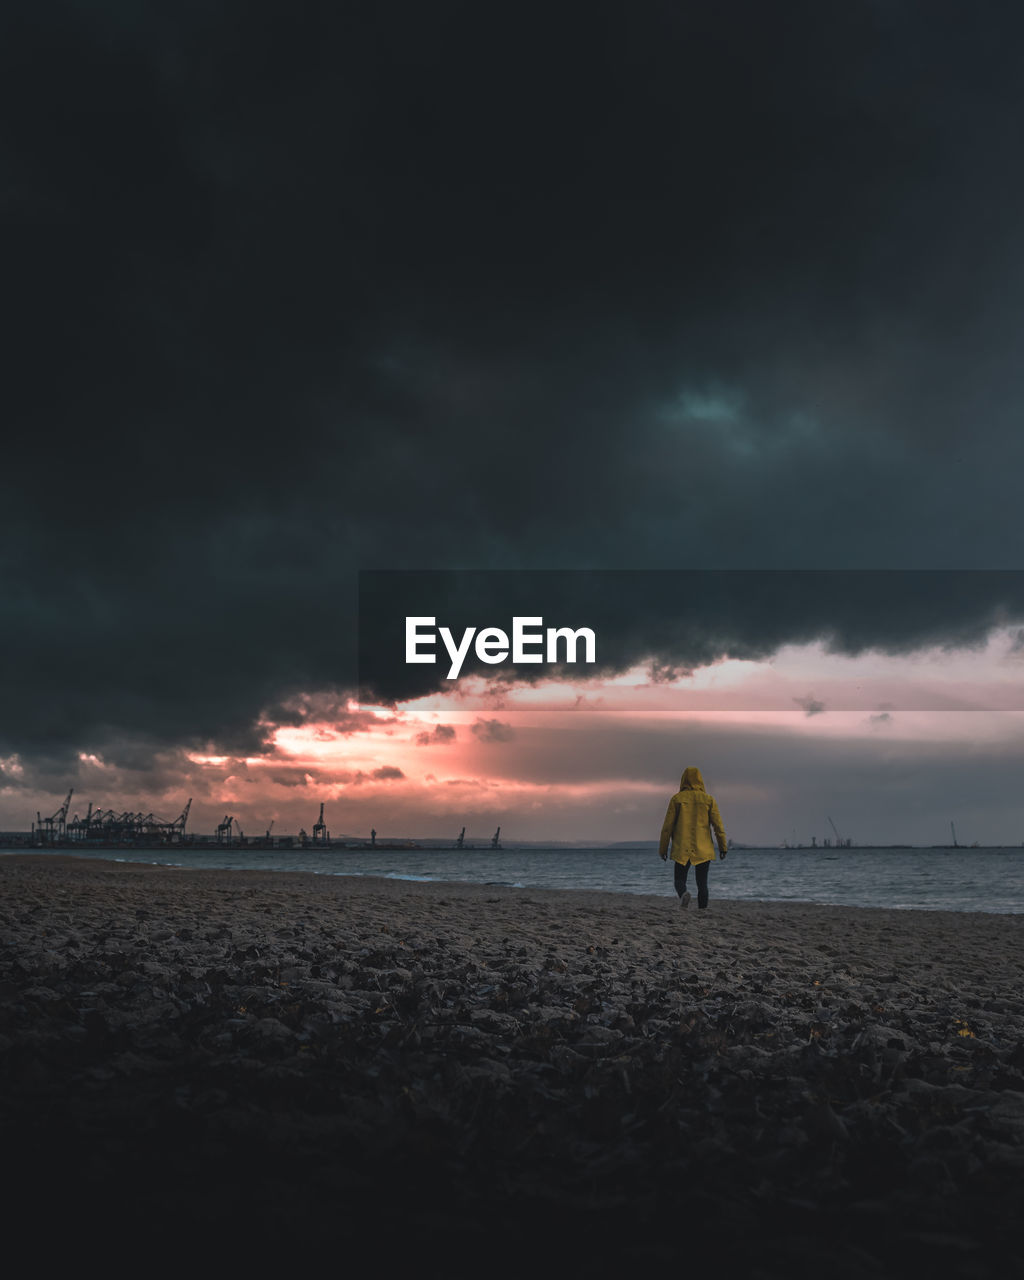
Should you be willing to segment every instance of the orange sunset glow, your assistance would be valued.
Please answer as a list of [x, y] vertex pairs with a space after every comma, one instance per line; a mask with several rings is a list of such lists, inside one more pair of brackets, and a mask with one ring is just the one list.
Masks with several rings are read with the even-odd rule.
[[[819, 768], [845, 760], [866, 776], [888, 766], [896, 777], [950, 767], [959, 752], [1015, 751], [1024, 736], [1021, 658], [1013, 633], [992, 634], [984, 647], [903, 655], [834, 656], [820, 645], [787, 648], [762, 663], [728, 659], [666, 681], [639, 667], [611, 678], [562, 683], [515, 684], [466, 679], [449, 691], [385, 707], [310, 697], [302, 701], [298, 724], [263, 721], [264, 749], [244, 756], [189, 751], [172, 764], [181, 774], [167, 790], [166, 808], [171, 811], [185, 791], [196, 796], [196, 822], [210, 826], [228, 811], [255, 833], [275, 821], [277, 831], [309, 829], [321, 801], [333, 835], [366, 837], [372, 827], [393, 836], [451, 836], [463, 825], [480, 835], [501, 824], [509, 839], [647, 839], [656, 825], [660, 801], [686, 763], [701, 762], [729, 810], [737, 838], [757, 841], [780, 827], [786, 789]], [[124, 776], [97, 755], [83, 753], [80, 765], [97, 794], [124, 786]]]

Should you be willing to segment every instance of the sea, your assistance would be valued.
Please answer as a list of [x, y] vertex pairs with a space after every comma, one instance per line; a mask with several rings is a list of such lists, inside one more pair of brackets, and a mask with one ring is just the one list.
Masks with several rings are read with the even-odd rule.
[[[733, 848], [725, 861], [715, 861], [708, 877], [712, 908], [715, 899], [775, 902], [807, 902], [845, 906], [1010, 914], [1024, 913], [1024, 847], [815, 849], [811, 848]], [[673, 897], [672, 864], [663, 862], [653, 848], [515, 848], [386, 850], [374, 849], [275, 850], [259, 848], [158, 850], [91, 849], [71, 856], [184, 867], [308, 872], [336, 876], [370, 876], [434, 883], [464, 882], [521, 889], [590, 890]], [[26, 849], [9, 849], [0, 853], [24, 854]]]

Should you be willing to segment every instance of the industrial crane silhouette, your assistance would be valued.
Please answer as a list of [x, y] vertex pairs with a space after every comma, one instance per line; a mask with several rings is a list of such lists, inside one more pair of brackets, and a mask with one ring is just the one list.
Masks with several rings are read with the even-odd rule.
[[836, 836], [837, 847], [845, 847], [845, 843], [834, 823], [830, 816], [828, 820]]
[[182, 812], [179, 816], [170, 826], [170, 831], [181, 839], [184, 837], [186, 825], [192, 801], [190, 796]]
[[51, 843], [64, 839], [66, 832], [66, 821], [72, 795], [74, 789], [70, 789], [62, 806], [50, 817], [43, 819], [38, 810], [36, 833], [41, 836], [43, 843]]

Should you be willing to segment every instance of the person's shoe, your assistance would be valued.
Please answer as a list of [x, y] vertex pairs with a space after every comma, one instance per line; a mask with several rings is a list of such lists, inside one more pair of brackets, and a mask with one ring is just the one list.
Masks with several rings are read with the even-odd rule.
[[679, 905], [681, 909], [686, 909], [689, 905], [692, 899], [692, 895], [688, 890], [680, 896]]

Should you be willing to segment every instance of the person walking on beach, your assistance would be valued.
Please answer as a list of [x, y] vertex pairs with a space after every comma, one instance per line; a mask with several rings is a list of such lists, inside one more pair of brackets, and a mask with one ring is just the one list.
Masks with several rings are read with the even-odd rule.
[[679, 791], [671, 798], [661, 832], [659, 854], [663, 861], [667, 859], [670, 845], [674, 869], [674, 883], [681, 907], [687, 908], [692, 898], [686, 886], [690, 864], [694, 865], [699, 909], [706, 909], [708, 904], [708, 875], [711, 862], [717, 857], [711, 833], [713, 828], [721, 860], [727, 857], [727, 840], [720, 813], [715, 798], [706, 792], [700, 769], [688, 766], [683, 772]]

